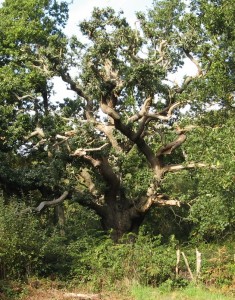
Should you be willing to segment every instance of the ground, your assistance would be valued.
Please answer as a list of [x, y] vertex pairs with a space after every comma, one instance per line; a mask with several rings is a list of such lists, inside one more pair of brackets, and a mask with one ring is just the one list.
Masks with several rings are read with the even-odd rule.
[[[61, 290], [53, 289], [49, 289], [51, 290], [34, 290], [29, 293], [30, 294], [23, 299], [26, 300], [79, 300], [112, 300], [124, 300], [123, 296], [122, 299], [113, 293], [111, 294], [105, 293], [95, 294], [81, 293], [83, 294], [76, 292], [69, 292]], [[127, 297], [126, 300], [128, 299]]]

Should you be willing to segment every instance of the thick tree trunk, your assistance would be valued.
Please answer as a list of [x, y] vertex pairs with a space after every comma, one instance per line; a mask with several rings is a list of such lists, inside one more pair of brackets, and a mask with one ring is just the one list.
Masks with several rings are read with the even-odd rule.
[[60, 231], [60, 235], [63, 236], [65, 235], [65, 219], [64, 206], [62, 205], [57, 205], [56, 207], [55, 205], [54, 212], [54, 218], [55, 224], [59, 226]]
[[144, 214], [137, 213], [137, 211], [132, 207], [127, 208], [123, 208], [117, 205], [113, 206], [107, 206], [105, 212], [104, 216], [101, 217], [101, 222], [104, 230], [106, 231], [110, 231], [112, 239], [116, 242], [120, 241], [120, 240], [124, 235], [129, 233], [138, 234], [139, 228], [142, 223], [144, 219]]

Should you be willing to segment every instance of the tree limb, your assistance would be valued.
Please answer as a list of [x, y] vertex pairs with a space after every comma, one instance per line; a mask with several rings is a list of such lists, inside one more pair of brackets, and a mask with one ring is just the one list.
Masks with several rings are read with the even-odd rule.
[[181, 146], [185, 141], [187, 137], [186, 136], [184, 133], [180, 133], [178, 138], [174, 141], [162, 147], [158, 150], [156, 155], [158, 156], [156, 157], [159, 157], [163, 155], [168, 155], [172, 153], [172, 151]]
[[45, 135], [42, 128], [38, 127], [36, 127], [35, 131], [34, 131], [28, 136], [24, 138], [27, 140], [33, 137], [34, 136], [38, 135], [40, 138], [44, 138], [45, 136]]
[[132, 123], [140, 119], [146, 114], [149, 109], [150, 106], [152, 102], [152, 97], [148, 97], [144, 102], [144, 103], [140, 111], [134, 115], [132, 116], [128, 119], [128, 123]]
[[197, 68], [198, 71], [196, 75], [194, 76], [190, 76], [186, 77], [181, 87], [179, 87], [175, 90], [177, 94], [178, 93], [182, 93], [186, 88], [192, 81], [193, 79], [201, 77], [203, 74], [203, 72], [198, 61], [190, 54], [190, 51], [184, 48], [184, 50], [183, 48], [185, 54]]
[[178, 200], [173, 199], [169, 199], [169, 197], [163, 194], [162, 194], [157, 193], [150, 196], [142, 197], [141, 201], [139, 202], [141, 203], [137, 209], [138, 211], [143, 213], [148, 211], [150, 207], [154, 205], [161, 206], [176, 206], [180, 207], [181, 205], [180, 201]]
[[85, 152], [92, 152], [99, 151], [106, 147], [106, 146], [110, 144], [106, 143], [101, 146], [96, 148], [80, 148], [76, 149], [74, 153], [70, 155], [73, 156], [83, 156], [87, 153]]
[[174, 109], [178, 107], [183, 104], [181, 102], [177, 102], [170, 105], [160, 112], [156, 113], [146, 113], [145, 116], [153, 120], [156, 120], [169, 121], [172, 116]]
[[63, 81], [64, 81], [70, 85], [71, 90], [72, 90], [77, 93], [77, 95], [83, 98], [88, 101], [90, 100], [88, 94], [87, 96], [79, 85], [78, 83], [77, 83], [73, 80], [72, 79], [69, 74], [70, 73], [66, 73], [62, 72], [60, 74]]
[[164, 167], [163, 170], [164, 173], [169, 172], [176, 172], [182, 170], [198, 168], [203, 168], [218, 169], [218, 167], [214, 165], [210, 165], [205, 163], [201, 163], [191, 162], [192, 163], [185, 164], [181, 164], [169, 165]]
[[66, 191], [58, 198], [50, 201], [42, 201], [37, 207], [31, 208], [27, 208], [21, 213], [24, 213], [32, 211], [39, 213], [46, 207], [51, 206], [55, 206], [63, 202], [67, 197], [69, 193], [70, 192]]
[[198, 77], [202, 75], [203, 73], [199, 63], [190, 53], [190, 51], [184, 48], [185, 49], [183, 49], [186, 55], [194, 64], [197, 68], [198, 71], [197, 76]]

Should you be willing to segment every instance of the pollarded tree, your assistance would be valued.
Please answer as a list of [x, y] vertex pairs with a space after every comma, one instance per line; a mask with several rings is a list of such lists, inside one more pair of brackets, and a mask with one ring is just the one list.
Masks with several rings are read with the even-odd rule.
[[[22, 125], [27, 134], [25, 139], [17, 139], [18, 154], [30, 168], [30, 178], [27, 167], [22, 176], [24, 186], [30, 186], [55, 196], [59, 191], [64, 194], [54, 201], [41, 203], [37, 210], [41, 210], [45, 205], [58, 204], [67, 196], [92, 209], [100, 216], [104, 230], [113, 229], [115, 240], [129, 232], [136, 232], [150, 208], [154, 205], [180, 205], [180, 201], [165, 195], [162, 183], [169, 174], [199, 167], [217, 168], [210, 162], [191, 159], [190, 143], [185, 153], [187, 136], [196, 126], [196, 122], [207, 108], [216, 104], [219, 109], [233, 108], [234, 102], [234, 55], [232, 46], [234, 42], [234, 30], [228, 39], [223, 38], [233, 26], [228, 22], [221, 32], [218, 22], [212, 23], [223, 11], [217, 1], [201, 2], [192, 1], [188, 6], [182, 1], [177, 0], [171, 1], [154, 1], [153, 8], [145, 15], [139, 12], [133, 29], [121, 14], [116, 14], [113, 9], [94, 9], [91, 19], [80, 24], [80, 29], [87, 41], [84, 45], [73, 36], [65, 48], [65, 39], [56, 39], [57, 48], [54, 43], [51, 51], [49, 45], [43, 45], [44, 52], [36, 52], [39, 58], [36, 65], [30, 54], [26, 56], [27, 66], [24, 70], [27, 74], [39, 69], [44, 76], [47, 84], [54, 75], [60, 76], [77, 95], [77, 100], [66, 99], [55, 111], [49, 101], [44, 110], [45, 114], [39, 114], [33, 109], [37, 117], [36, 123], [28, 112], [35, 128], [33, 132]], [[178, 72], [186, 58], [196, 70], [194, 76], [186, 76], [176, 82], [171, 82], [168, 75]], [[190, 110], [186, 115], [180, 111], [188, 104]], [[223, 14], [225, 20], [230, 21], [230, 10]], [[224, 5], [234, 9], [231, 1], [222, 1]], [[22, 54], [11, 53], [11, 62], [13, 57], [19, 57], [21, 62]], [[71, 69], [76, 70], [76, 77], [70, 74]]]

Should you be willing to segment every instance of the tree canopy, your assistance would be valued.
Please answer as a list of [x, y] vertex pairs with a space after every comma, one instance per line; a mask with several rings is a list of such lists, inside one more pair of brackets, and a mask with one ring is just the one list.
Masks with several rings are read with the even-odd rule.
[[[234, 175], [235, 139], [234, 135], [235, 85], [235, 58], [234, 53], [235, 43], [234, 14], [235, 7], [232, 0], [191, 1], [169, 0], [154, 1], [147, 13], [137, 12], [134, 26], [129, 24], [122, 12], [116, 12], [111, 8], [95, 8], [90, 18], [80, 23], [79, 28], [86, 41], [82, 42], [75, 36], [67, 38], [62, 31], [68, 19], [68, 5], [64, 1], [40, 0], [5, 0], [0, 10], [0, 150], [1, 161], [0, 170], [0, 185], [6, 195], [35, 193], [35, 200], [31, 206], [38, 211], [46, 206], [60, 203], [67, 198], [93, 210], [98, 214], [104, 230], [113, 230], [114, 239], [120, 238], [124, 233], [137, 232], [146, 215], [152, 207], [172, 207], [179, 212], [187, 210], [187, 219], [196, 225], [195, 231], [210, 237], [210, 233], [216, 234], [234, 226]], [[76, 100], [67, 98], [61, 104], [53, 100], [53, 79], [59, 76], [76, 95]], [[195, 70], [195, 75], [181, 74], [186, 59]], [[211, 214], [217, 215], [218, 219], [211, 220]], [[177, 80], [171, 81], [172, 73]], [[40, 206], [41, 201], [49, 201]]]

